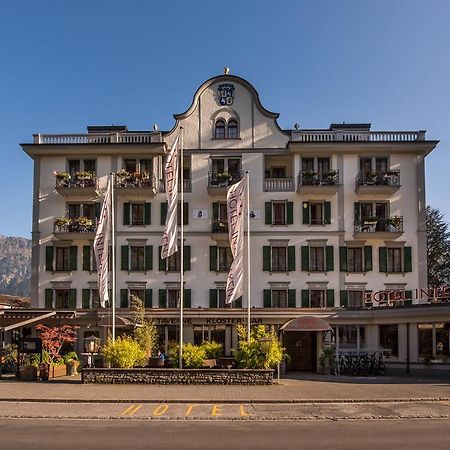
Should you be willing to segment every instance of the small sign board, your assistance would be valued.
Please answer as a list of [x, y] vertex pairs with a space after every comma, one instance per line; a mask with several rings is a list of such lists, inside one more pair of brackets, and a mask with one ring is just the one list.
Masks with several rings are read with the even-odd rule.
[[39, 338], [21, 338], [19, 341], [19, 349], [20, 353], [31, 354], [38, 353], [42, 353], [42, 340]]

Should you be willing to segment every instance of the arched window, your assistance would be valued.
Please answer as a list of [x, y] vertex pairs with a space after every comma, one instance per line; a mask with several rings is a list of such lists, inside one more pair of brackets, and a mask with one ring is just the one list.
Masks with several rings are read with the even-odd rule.
[[225, 122], [221, 119], [219, 119], [215, 124], [215, 131], [214, 135], [215, 139], [225, 139]]
[[232, 119], [228, 122], [228, 126], [227, 131], [228, 129], [227, 137], [230, 138], [238, 138], [238, 128], [237, 121], [233, 119]]

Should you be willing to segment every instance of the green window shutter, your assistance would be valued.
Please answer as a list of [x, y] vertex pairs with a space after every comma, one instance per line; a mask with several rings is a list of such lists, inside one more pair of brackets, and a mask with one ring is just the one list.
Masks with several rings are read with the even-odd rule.
[[184, 257], [183, 265], [184, 271], [188, 271], [191, 270], [191, 246], [184, 246], [184, 250], [183, 259]]
[[324, 202], [324, 224], [331, 224], [331, 202]]
[[241, 296], [235, 300], [234, 305], [235, 308], [242, 308], [242, 296]]
[[340, 306], [343, 307], [347, 308], [348, 306], [348, 291], [346, 290], [341, 290], [340, 293]]
[[[109, 252], [108, 255], [109, 255], [108, 260], [108, 271], [112, 271], [113, 260], [112, 259], [112, 246], [109, 246], [108, 251]], [[95, 271], [97, 271], [97, 269], [96, 262], [95, 262], [94, 263]], [[94, 257], [94, 262], [95, 260], [95, 258]]]
[[411, 290], [406, 290], [405, 293], [405, 299], [404, 304], [407, 305], [412, 304], [413, 291]]
[[404, 262], [403, 260], [404, 265], [403, 268], [404, 272], [411, 272], [412, 270], [412, 248], [410, 247], [404, 247], [403, 252]]
[[128, 308], [128, 289], [120, 289], [120, 307], [123, 308]]
[[288, 292], [288, 307], [291, 308], [295, 308], [296, 306], [296, 290], [294, 289], [289, 289]]
[[89, 246], [83, 246], [83, 254], [82, 258], [83, 262], [83, 271], [90, 271], [91, 269], [91, 247]]
[[326, 306], [329, 307], [334, 307], [335, 305], [334, 300], [335, 302], [334, 289], [327, 289], [326, 296]]
[[271, 225], [272, 223], [272, 203], [270, 202], [265, 202], [265, 224]]
[[270, 271], [271, 269], [271, 251], [270, 246], [263, 246], [263, 271]]
[[341, 246], [340, 248], [339, 246], [340, 265], [340, 271], [345, 272], [346, 272], [348, 267], [347, 264], [347, 247], [345, 246]]
[[288, 271], [295, 271], [295, 246], [288, 246]]
[[372, 246], [364, 246], [364, 269], [367, 273], [367, 271], [371, 271], [373, 270], [372, 257]]
[[303, 224], [307, 225], [310, 224], [310, 206], [309, 202], [303, 202], [302, 204], [302, 208]]
[[184, 303], [184, 308], [191, 308], [191, 289], [184, 289], [184, 299], [183, 297]]
[[219, 203], [217, 202], [213, 202], [212, 208], [213, 212], [213, 219], [218, 219], [219, 217]]
[[158, 255], [159, 267], [159, 271], [166, 271], [166, 259], [162, 259], [161, 256], [162, 246], [159, 246], [158, 249]]
[[271, 290], [269, 289], [264, 289], [263, 306], [266, 308], [270, 308], [271, 306]]
[[130, 214], [131, 204], [129, 203], [124, 203], [123, 206], [123, 225], [130, 225]]
[[385, 247], [379, 247], [379, 272], [387, 272], [387, 248]]
[[162, 202], [161, 205], [161, 225], [165, 225], [166, 218], [168, 206], [167, 202]]
[[145, 289], [145, 299], [144, 304], [145, 308], [152, 308], [152, 289]]
[[210, 246], [210, 271], [217, 271], [218, 265], [217, 267], [218, 248], [217, 246]]
[[332, 246], [326, 246], [326, 270], [327, 272], [335, 270], [334, 269], [334, 247]]
[[154, 269], [153, 268], [153, 246], [145, 246], [145, 269], [146, 271]]
[[301, 249], [301, 259], [302, 271], [309, 271], [309, 247], [307, 246], [302, 246]]
[[294, 217], [293, 212], [293, 202], [287, 202], [287, 224], [289, 225], [293, 224]]
[[159, 289], [159, 308], [166, 308], [167, 306], [167, 291], [164, 289]]
[[76, 309], [76, 289], [69, 289], [68, 298], [68, 305], [69, 309]]
[[309, 291], [308, 289], [302, 289], [301, 292], [301, 307], [304, 308], [309, 308], [309, 300], [310, 296]]
[[78, 247], [76, 246], [70, 246], [70, 270], [72, 271], [76, 271], [77, 269], [77, 251]]
[[147, 202], [144, 205], [144, 225], [150, 225], [151, 223], [151, 203]]
[[53, 263], [54, 247], [51, 245], [47, 246], [46, 247], [46, 271], [53, 271]]
[[354, 202], [354, 222], [356, 223], [360, 222], [361, 217], [360, 216], [361, 212], [360, 203], [358, 202]]
[[212, 308], [216, 308], [218, 307], [217, 296], [217, 290], [215, 289], [210, 289], [209, 292], [209, 307]]
[[82, 308], [85, 309], [89, 309], [90, 307], [90, 289], [82, 289]]
[[129, 247], [127, 246], [121, 246], [121, 270], [129, 271]]
[[189, 223], [189, 204], [188, 202], [184, 202], [183, 207], [183, 225], [188, 225]]
[[101, 210], [101, 203], [95, 203], [94, 206], [94, 213], [97, 220], [101, 219], [100, 218]]
[[45, 289], [45, 308], [48, 309], [52, 309], [53, 307], [53, 289]]

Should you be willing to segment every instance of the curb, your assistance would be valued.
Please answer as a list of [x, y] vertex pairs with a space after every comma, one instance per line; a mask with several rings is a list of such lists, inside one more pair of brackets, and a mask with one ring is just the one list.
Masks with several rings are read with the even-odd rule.
[[21, 403], [57, 403], [80, 404], [126, 404], [130, 403], [151, 404], [155, 403], [180, 404], [211, 404], [215, 403], [226, 404], [329, 404], [374, 403], [411, 403], [418, 402], [429, 403], [446, 401], [450, 401], [450, 397], [414, 398], [396, 398], [374, 399], [290, 399], [283, 400], [257, 399], [250, 400], [238, 399], [240, 400], [232, 399], [94, 399], [42, 398], [17, 398], [11, 397], [9, 398], [0, 398], [0, 402]]

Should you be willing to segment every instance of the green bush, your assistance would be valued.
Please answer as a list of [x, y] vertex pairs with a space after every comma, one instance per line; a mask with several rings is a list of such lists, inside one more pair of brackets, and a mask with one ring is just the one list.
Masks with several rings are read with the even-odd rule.
[[73, 361], [77, 361], [79, 360], [78, 356], [76, 352], [72, 351], [67, 353], [63, 356], [63, 360], [65, 364], [71, 363]]
[[139, 297], [132, 295], [131, 298], [131, 304], [134, 309], [133, 317], [134, 329], [134, 338], [144, 352], [149, 356], [156, 353], [158, 346], [158, 335], [156, 326], [154, 321], [145, 317], [145, 307], [142, 301]]
[[[203, 365], [203, 360], [206, 359], [206, 354], [205, 349], [201, 346], [197, 346], [189, 343], [183, 344], [183, 368], [201, 368]], [[174, 345], [169, 348], [169, 356], [172, 361], [173, 367], [179, 367], [179, 345]]]
[[217, 359], [222, 356], [223, 352], [223, 345], [215, 341], [204, 341], [201, 346], [204, 349], [205, 353], [205, 359]]
[[238, 335], [240, 339], [239, 344], [239, 349], [233, 353], [239, 368], [262, 369], [274, 368], [283, 361], [284, 350], [273, 327], [266, 329], [266, 325], [260, 325], [251, 329], [250, 334], [250, 341], [247, 340], [247, 328], [238, 324], [237, 329]]
[[120, 337], [117, 337], [114, 344], [110, 338], [107, 344], [101, 348], [101, 352], [105, 359], [112, 367], [119, 368], [131, 368], [137, 365], [143, 365], [146, 356], [145, 351], [142, 350], [137, 342], [131, 336], [124, 336]]

